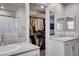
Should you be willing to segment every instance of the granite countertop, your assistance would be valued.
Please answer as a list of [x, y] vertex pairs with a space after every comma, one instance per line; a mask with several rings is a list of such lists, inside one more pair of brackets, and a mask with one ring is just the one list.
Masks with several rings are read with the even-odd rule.
[[[14, 51], [9, 52], [5, 53], [2, 54], [1, 52], [0, 55], [5, 56], [16, 55], [26, 52], [32, 51], [38, 49], [39, 49], [39, 47], [30, 43], [24, 42], [23, 43], [13, 44], [9, 44], [12, 45], [17, 45], [18, 49], [17, 49]], [[6, 44], [5, 48], [7, 46]], [[1, 47], [2, 47], [2, 46], [1, 45]]]
[[61, 42], [65, 42], [78, 39], [78, 37], [74, 37], [62, 36], [64, 37], [58, 36], [51, 36], [50, 39], [53, 40], [60, 41]]

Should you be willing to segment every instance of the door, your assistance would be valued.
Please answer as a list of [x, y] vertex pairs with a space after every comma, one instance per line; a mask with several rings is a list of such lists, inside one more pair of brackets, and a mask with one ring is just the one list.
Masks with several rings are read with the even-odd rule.
[[67, 42], [65, 45], [65, 56], [72, 56], [72, 45], [74, 45], [70, 42]]

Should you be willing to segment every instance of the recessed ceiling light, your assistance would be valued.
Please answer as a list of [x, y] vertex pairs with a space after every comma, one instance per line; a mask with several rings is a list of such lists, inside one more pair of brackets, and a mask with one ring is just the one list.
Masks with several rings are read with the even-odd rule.
[[2, 7], [1, 5], [1, 9], [4, 9], [3, 5]]
[[44, 7], [45, 6], [41, 6], [42, 10]]

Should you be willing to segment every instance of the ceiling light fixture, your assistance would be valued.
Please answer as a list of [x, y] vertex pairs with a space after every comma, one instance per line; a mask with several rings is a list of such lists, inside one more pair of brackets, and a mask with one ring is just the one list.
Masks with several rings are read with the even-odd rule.
[[42, 10], [44, 7], [45, 6], [41, 6]]
[[3, 5], [2, 7], [1, 5], [1, 9], [4, 9]]

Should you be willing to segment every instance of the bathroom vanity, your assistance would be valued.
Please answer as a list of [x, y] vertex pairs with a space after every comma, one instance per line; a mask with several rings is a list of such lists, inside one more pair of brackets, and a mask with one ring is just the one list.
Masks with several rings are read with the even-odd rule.
[[49, 36], [49, 40], [46, 42], [48, 42], [47, 47], [48, 48], [47, 51], [47, 55], [52, 56], [78, 56], [79, 55], [78, 51], [79, 49], [78, 45], [79, 47], [79, 43], [77, 42], [79, 42], [77, 33], [76, 28], [76, 17], [74, 16], [67, 16], [69, 17], [65, 16], [62, 16], [56, 19], [56, 23], [55, 26], [56, 24], [55, 29], [55, 35], [51, 35]]
[[48, 55], [51, 56], [78, 56], [78, 38], [76, 37], [67, 37], [63, 36], [65, 37], [55, 36], [51, 36], [48, 44]]
[[12, 44], [4, 46], [0, 46], [0, 56], [39, 56], [40, 55], [40, 51], [39, 47], [29, 43], [25, 42], [22, 43]]

